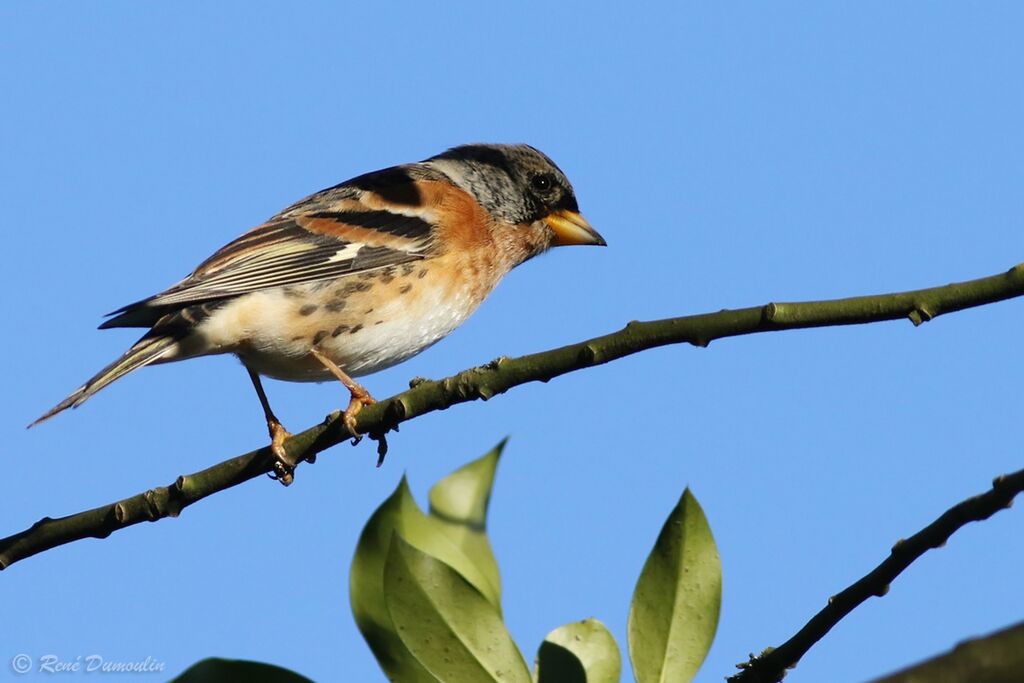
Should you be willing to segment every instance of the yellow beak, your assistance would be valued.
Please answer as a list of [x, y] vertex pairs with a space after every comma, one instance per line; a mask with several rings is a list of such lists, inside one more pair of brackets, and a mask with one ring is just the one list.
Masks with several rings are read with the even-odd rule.
[[542, 220], [553, 230], [556, 236], [555, 246], [587, 245], [606, 246], [606, 241], [579, 213], [564, 209], [551, 213]]

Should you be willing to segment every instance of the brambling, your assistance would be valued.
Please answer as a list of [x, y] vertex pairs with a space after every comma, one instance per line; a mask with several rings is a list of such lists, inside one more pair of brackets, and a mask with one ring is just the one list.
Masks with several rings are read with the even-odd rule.
[[543, 152], [526, 145], [473, 144], [456, 147], [421, 162], [396, 166], [362, 175], [302, 199], [215, 252], [183, 280], [163, 292], [116, 310], [99, 328], [130, 327], [150, 328], [130, 349], [29, 426], [33, 426], [66, 409], [76, 407], [115, 380], [140, 367], [214, 354], [235, 353], [247, 370], [263, 409], [280, 475], [289, 477], [296, 463], [289, 461], [283, 445], [289, 434], [271, 410], [260, 376], [293, 381], [340, 380], [351, 393], [344, 421], [354, 436], [355, 415], [374, 398], [351, 377], [366, 375], [404, 361], [432, 345], [463, 323], [511, 269], [555, 245], [605, 245], [605, 241], [580, 215], [573, 188], [561, 170]]

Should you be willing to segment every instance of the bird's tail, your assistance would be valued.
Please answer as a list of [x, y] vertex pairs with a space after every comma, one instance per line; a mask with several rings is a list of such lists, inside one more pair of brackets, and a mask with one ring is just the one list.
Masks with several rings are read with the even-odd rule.
[[33, 427], [69, 408], [76, 408], [94, 394], [119, 378], [136, 369], [160, 360], [174, 350], [180, 340], [180, 336], [171, 334], [146, 335], [136, 343], [118, 359], [103, 369], [59, 403], [30, 424], [29, 428]]

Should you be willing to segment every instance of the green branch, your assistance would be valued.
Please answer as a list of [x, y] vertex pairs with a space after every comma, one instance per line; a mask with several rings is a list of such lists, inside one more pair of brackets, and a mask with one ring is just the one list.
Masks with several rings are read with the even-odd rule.
[[[632, 322], [618, 332], [552, 350], [511, 359], [501, 357], [484, 366], [464, 371], [441, 381], [414, 380], [409, 390], [365, 408], [357, 417], [357, 431], [381, 437], [401, 423], [430, 412], [477, 399], [485, 400], [531, 381], [547, 381], [562, 374], [608, 362], [655, 347], [683, 343], [704, 347], [715, 339], [754, 333], [826, 326], [861, 324], [907, 318], [917, 325], [940, 315], [1024, 295], [1024, 263], [1002, 274], [966, 282], [908, 292], [816, 302], [783, 303], [647, 322]], [[170, 486], [156, 488], [123, 500], [63, 518], [43, 518], [27, 530], [0, 540], [0, 570], [31, 555], [86, 537], [104, 538], [113, 532], [138, 523], [176, 516], [186, 507], [210, 495], [273, 470], [275, 458], [267, 447], [225, 461], [195, 474], [181, 476]], [[321, 424], [294, 436], [285, 445], [288, 455], [296, 461], [311, 459], [318, 453], [349, 438], [339, 413], [333, 413]]]

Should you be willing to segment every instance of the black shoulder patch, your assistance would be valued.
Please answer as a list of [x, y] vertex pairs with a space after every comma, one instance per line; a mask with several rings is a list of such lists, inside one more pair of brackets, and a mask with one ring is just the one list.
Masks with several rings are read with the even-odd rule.
[[406, 167], [396, 166], [362, 175], [341, 184], [378, 194], [387, 201], [397, 204], [411, 206], [421, 206], [423, 198]]

